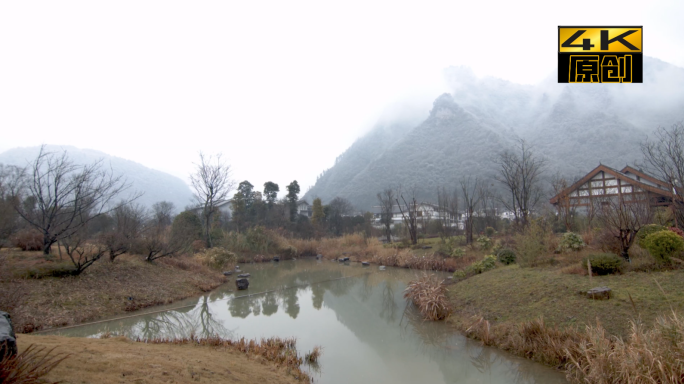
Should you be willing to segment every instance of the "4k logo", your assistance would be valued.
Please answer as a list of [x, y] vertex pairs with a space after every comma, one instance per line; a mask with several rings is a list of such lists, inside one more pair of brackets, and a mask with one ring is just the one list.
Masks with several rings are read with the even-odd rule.
[[567, 27], [559, 26], [558, 35], [558, 83], [641, 83], [643, 79], [643, 27]]

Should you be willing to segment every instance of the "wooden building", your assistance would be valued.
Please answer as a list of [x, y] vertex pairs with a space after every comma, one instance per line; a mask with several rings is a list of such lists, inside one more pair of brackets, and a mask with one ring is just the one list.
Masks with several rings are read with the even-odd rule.
[[614, 169], [604, 165], [599, 165], [580, 180], [551, 198], [550, 203], [557, 207], [562, 205], [583, 210], [606, 198], [619, 198], [626, 202], [648, 200], [651, 207], [662, 206], [668, 206], [672, 204], [673, 193], [667, 183], [632, 167], [628, 166], [620, 170]]

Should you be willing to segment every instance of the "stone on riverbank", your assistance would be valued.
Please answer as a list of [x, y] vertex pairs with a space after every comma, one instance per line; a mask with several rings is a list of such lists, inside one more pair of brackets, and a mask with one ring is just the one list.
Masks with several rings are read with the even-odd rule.
[[611, 295], [611, 289], [607, 287], [597, 287], [587, 291], [587, 298], [591, 299], [600, 300], [606, 300], [610, 299]]
[[248, 279], [244, 278], [240, 278], [236, 280], [236, 286], [238, 290], [244, 290], [248, 289], [249, 283]]

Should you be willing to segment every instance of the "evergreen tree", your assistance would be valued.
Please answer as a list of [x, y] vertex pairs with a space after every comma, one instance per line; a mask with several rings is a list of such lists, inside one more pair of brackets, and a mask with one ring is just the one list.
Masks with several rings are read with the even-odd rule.
[[300, 188], [297, 181], [295, 180], [286, 187], [288, 192], [286, 196], [288, 203], [290, 211], [290, 221], [293, 222], [295, 221], [297, 214], [297, 207], [298, 195], [300, 191]]
[[325, 219], [325, 215], [323, 209], [322, 203], [320, 198], [317, 198], [313, 200], [313, 206], [312, 221], [315, 225], [316, 224], [322, 223]]
[[264, 184], [264, 188], [263, 197], [269, 209], [271, 209], [276, 201], [278, 192], [279, 192], [279, 188], [278, 184], [269, 181]]

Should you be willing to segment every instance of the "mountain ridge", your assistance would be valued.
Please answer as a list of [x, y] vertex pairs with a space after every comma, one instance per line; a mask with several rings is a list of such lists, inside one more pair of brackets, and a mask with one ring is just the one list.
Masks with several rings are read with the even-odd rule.
[[522, 85], [495, 78], [476, 78], [470, 69], [463, 67], [451, 67], [445, 70], [445, 78], [451, 91], [436, 98], [428, 115], [418, 124], [408, 122], [401, 117], [387, 118], [354, 143], [339, 157], [334, 166], [324, 171], [315, 184], [302, 198], [309, 200], [319, 196], [325, 203], [338, 196], [348, 199], [359, 209], [366, 210], [377, 204], [376, 194], [386, 188], [400, 185], [406, 189], [414, 189], [419, 199], [435, 202], [437, 187], [457, 188], [460, 178], [469, 175], [491, 180], [497, 169], [494, 162], [498, 153], [514, 149], [518, 140], [523, 139], [530, 143], [536, 154], [547, 159], [545, 179], [557, 171], [571, 179], [587, 172], [602, 163], [617, 167], [633, 164], [641, 158], [640, 145], [656, 127], [669, 125], [684, 119], [684, 69], [650, 57], [644, 57], [644, 84], [554, 84], [552, 76], [536, 85]]
[[[90, 164], [99, 160], [103, 160], [103, 167], [111, 167], [114, 174], [121, 175], [131, 184], [131, 188], [125, 193], [140, 191], [144, 194], [135, 202], [150, 208], [154, 203], [161, 201], [169, 201], [173, 203], [177, 213], [181, 211], [187, 206], [192, 204], [192, 193], [189, 187], [183, 180], [167, 173], [147, 167], [134, 161], [115, 156], [96, 150], [63, 145], [46, 145], [46, 149], [50, 152], [59, 153], [66, 151], [70, 160], [79, 165]], [[37, 157], [41, 146], [32, 147], [16, 147], [0, 153], [0, 164], [24, 167]]]

